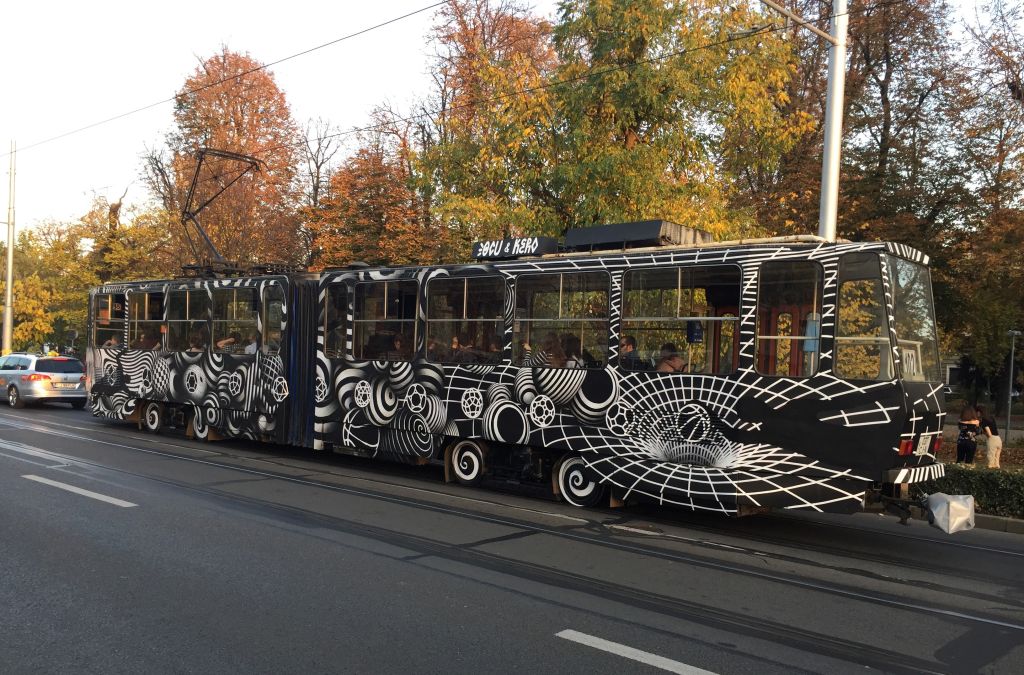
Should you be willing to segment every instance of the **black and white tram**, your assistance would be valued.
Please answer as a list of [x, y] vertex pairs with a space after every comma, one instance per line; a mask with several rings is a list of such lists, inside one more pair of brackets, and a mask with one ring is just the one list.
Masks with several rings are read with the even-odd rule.
[[562, 243], [541, 237], [478, 243], [472, 264], [429, 267], [374, 268], [354, 265], [320, 272], [107, 284], [91, 291], [88, 367], [94, 415], [135, 421], [154, 432], [174, 418], [198, 438], [251, 438], [419, 464], [444, 464], [447, 477], [469, 485], [493, 480], [543, 488], [581, 507], [633, 499], [734, 515], [772, 508], [841, 512], [860, 510], [876, 496], [899, 496], [900, 486], [944, 475], [937, 457], [944, 415], [928, 257], [903, 245], [881, 242], [833, 243], [809, 236], [715, 243], [699, 232], [657, 220], [572, 230]]

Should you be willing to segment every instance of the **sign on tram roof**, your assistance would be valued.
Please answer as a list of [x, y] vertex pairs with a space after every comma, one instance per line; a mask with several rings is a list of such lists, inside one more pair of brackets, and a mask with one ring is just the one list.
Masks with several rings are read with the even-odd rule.
[[652, 246], [695, 246], [711, 244], [715, 240], [711, 233], [663, 220], [650, 220], [648, 221], [629, 222], [570, 229], [566, 234], [565, 247], [570, 250], [625, 249]]
[[510, 238], [478, 242], [474, 243], [472, 258], [480, 260], [492, 260], [513, 258], [525, 256], [536, 256], [558, 252], [558, 240], [551, 237], [524, 237], [522, 238]]

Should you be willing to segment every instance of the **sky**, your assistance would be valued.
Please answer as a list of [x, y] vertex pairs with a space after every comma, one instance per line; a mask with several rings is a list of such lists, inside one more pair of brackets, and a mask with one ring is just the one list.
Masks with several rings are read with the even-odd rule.
[[[47, 220], [72, 221], [85, 214], [96, 195], [115, 201], [127, 190], [126, 205], [144, 205], [150, 197], [140, 177], [141, 157], [147, 147], [157, 147], [173, 125], [171, 101], [65, 137], [38, 144], [70, 131], [172, 98], [201, 61], [219, 51], [221, 46], [247, 53], [262, 63], [270, 63], [429, 6], [438, 0], [391, 0], [375, 2], [289, 0], [240, 2], [180, 0], [170, 3], [111, 0], [38, 2], [13, 0], [4, 4], [0, 62], [4, 64], [0, 102], [0, 221], [7, 221], [10, 140], [16, 141], [15, 221], [19, 231]], [[293, 118], [303, 127], [308, 119], [322, 118], [343, 129], [366, 125], [372, 108], [386, 101], [401, 111], [427, 90], [427, 68], [431, 50], [426, 39], [435, 18], [435, 8], [271, 67], [271, 71], [291, 106]], [[554, 7], [554, 2], [537, 2], [538, 6]]]
[[[309, 0], [228, 2], [223, 0], [177, 0], [172, 3], [102, 0], [92, 2], [11, 0], [4, 5], [0, 60], [4, 65], [0, 117], [0, 219], [6, 222], [10, 140], [17, 141], [15, 220], [19, 230], [48, 220], [71, 221], [84, 215], [97, 195], [115, 202], [127, 189], [126, 205], [145, 205], [150, 197], [140, 177], [141, 158], [147, 148], [158, 147], [172, 126], [172, 98], [201, 61], [226, 46], [267, 64], [430, 6], [437, 0], [395, 0], [368, 2]], [[427, 40], [437, 9], [431, 9], [273, 66], [270, 70], [287, 97], [297, 124], [319, 117], [344, 130], [365, 125], [374, 106], [387, 102], [402, 111], [428, 89], [427, 67], [432, 52]], [[556, 0], [534, 0], [537, 14], [553, 17]], [[48, 139], [142, 108], [147, 109], [53, 140]], [[952, 0], [961, 16], [975, 0]]]

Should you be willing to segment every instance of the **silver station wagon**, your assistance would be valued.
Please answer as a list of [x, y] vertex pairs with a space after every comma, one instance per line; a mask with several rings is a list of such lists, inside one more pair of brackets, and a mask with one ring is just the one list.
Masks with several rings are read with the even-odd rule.
[[69, 357], [40, 355], [23, 353], [13, 353], [0, 358], [0, 388], [6, 395], [8, 403], [14, 408], [22, 408], [27, 404], [38, 402], [56, 402], [69, 403], [74, 409], [83, 409], [87, 401], [83, 363], [77, 359]]

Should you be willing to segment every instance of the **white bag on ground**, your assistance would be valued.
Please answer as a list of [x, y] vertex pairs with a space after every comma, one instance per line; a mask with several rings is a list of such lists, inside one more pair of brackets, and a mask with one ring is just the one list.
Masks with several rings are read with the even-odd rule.
[[975, 528], [974, 499], [973, 495], [947, 495], [943, 493], [936, 493], [928, 496], [925, 500], [929, 523], [949, 534], [969, 530]]

